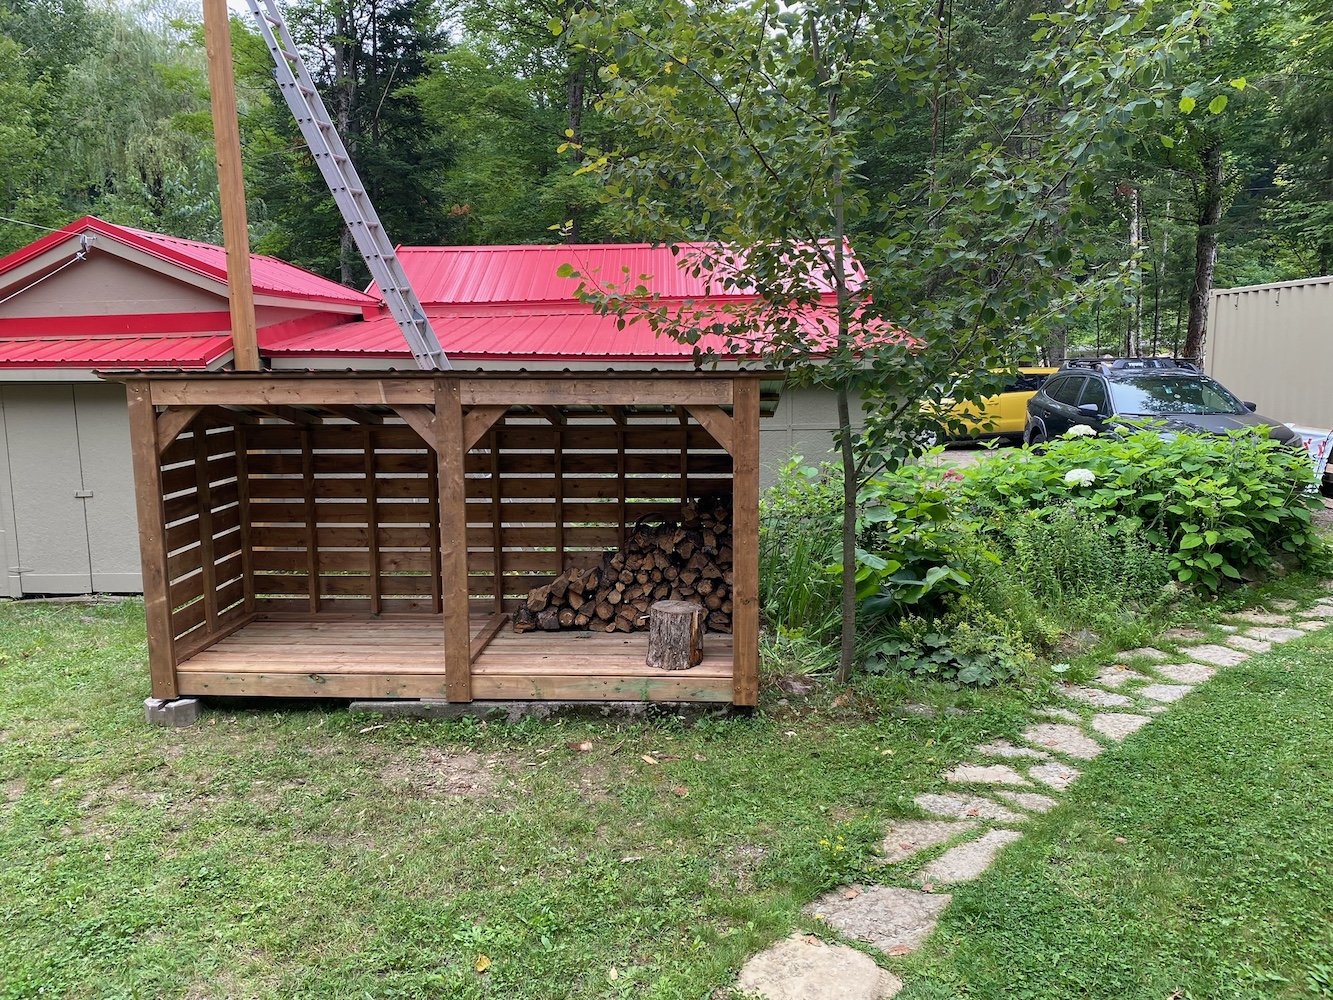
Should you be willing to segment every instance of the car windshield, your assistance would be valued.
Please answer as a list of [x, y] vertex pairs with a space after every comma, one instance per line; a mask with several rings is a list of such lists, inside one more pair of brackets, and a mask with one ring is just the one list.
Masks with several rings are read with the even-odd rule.
[[1246, 412], [1244, 405], [1219, 384], [1208, 377], [1174, 377], [1147, 376], [1113, 380], [1110, 384], [1116, 413], [1126, 415], [1162, 415], [1227, 413], [1238, 414]]

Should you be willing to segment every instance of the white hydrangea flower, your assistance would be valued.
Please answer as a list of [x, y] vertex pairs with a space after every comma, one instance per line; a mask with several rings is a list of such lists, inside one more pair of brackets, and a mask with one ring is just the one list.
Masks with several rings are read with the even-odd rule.
[[1084, 468], [1079, 468], [1068, 471], [1063, 478], [1065, 484], [1071, 486], [1085, 486], [1090, 485], [1096, 481], [1096, 475], [1092, 470]]
[[1069, 437], [1074, 437], [1097, 436], [1098, 431], [1089, 425], [1081, 424], [1075, 424], [1066, 431], [1064, 436]]

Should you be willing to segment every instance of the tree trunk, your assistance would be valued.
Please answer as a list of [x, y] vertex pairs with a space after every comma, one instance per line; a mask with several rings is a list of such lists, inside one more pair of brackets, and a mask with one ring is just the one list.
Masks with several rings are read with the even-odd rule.
[[849, 396], [846, 386], [840, 386], [837, 393], [837, 406], [841, 460], [843, 476], [841, 605], [843, 618], [840, 636], [840, 655], [836, 679], [843, 684], [850, 680], [855, 663], [856, 619], [857, 600], [856, 589], [856, 529], [858, 485], [852, 437]]
[[[584, 108], [588, 63], [586, 57], [580, 57], [570, 67], [567, 83], [566, 106], [567, 127], [571, 135], [572, 147], [568, 153], [576, 166], [581, 162], [582, 154], [578, 147], [583, 141], [582, 118]], [[567, 204], [565, 208], [566, 220], [568, 224], [567, 241], [574, 244], [580, 241], [579, 206]]]
[[1141, 190], [1135, 186], [1131, 195], [1130, 246], [1133, 263], [1132, 268], [1134, 300], [1129, 326], [1127, 341], [1127, 357], [1139, 357], [1142, 353], [1142, 199]]
[[1200, 197], [1193, 286], [1189, 298], [1189, 315], [1182, 355], [1187, 360], [1201, 363], [1204, 350], [1209, 301], [1217, 255], [1218, 230], [1223, 208], [1223, 156], [1220, 138], [1210, 138], [1201, 153], [1203, 172], [1203, 185]]

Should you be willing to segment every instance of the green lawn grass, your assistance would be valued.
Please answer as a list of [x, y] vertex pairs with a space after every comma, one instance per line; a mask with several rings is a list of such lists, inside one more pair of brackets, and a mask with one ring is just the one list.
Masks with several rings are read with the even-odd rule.
[[[147, 688], [140, 604], [108, 606], [0, 604], [0, 997], [619, 997], [701, 998], [728, 984], [745, 957], [791, 930], [803, 905], [822, 889], [863, 874], [886, 821], [913, 812], [912, 796], [941, 787], [940, 773], [980, 740], [1017, 734], [1034, 691], [958, 692], [882, 680], [781, 705], [773, 690], [757, 717], [681, 723], [534, 722], [517, 725], [390, 723], [309, 704], [209, 710], [196, 728], [166, 731], [143, 724], [141, 702]], [[937, 703], [934, 719], [900, 710], [907, 697]]]
[[1123, 745], [1087, 765], [1061, 806], [1038, 821], [981, 881], [961, 888], [925, 951], [902, 964], [906, 1000], [957, 998], [1155, 1000], [1204, 1000], [1333, 996], [1333, 629], [1327, 629], [1224, 672]]

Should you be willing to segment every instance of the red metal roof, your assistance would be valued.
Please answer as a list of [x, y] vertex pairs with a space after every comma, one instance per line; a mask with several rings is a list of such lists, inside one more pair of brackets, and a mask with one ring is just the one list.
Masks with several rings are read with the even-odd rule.
[[103, 368], [120, 366], [205, 369], [233, 350], [230, 334], [224, 333], [153, 336], [81, 336], [71, 337], [49, 336], [0, 340], [0, 369], [27, 368]]
[[[74, 236], [90, 233], [107, 237], [203, 275], [225, 282], [227, 273], [225, 249], [214, 245], [116, 225], [91, 216], [86, 216], [0, 259], [0, 275], [34, 258]], [[367, 306], [373, 305], [379, 300], [358, 290], [349, 288], [293, 265], [264, 255], [251, 254], [251, 266], [253, 283], [256, 293], [305, 301]]]
[[[672, 246], [647, 244], [592, 244], [497, 246], [399, 247], [398, 256], [422, 303], [455, 304], [567, 302], [573, 300], [580, 280], [558, 276], [559, 268], [566, 263], [593, 283], [637, 287], [642, 276], [649, 291], [668, 299], [738, 297], [753, 296], [751, 289], [724, 289], [716, 278], [710, 283], [706, 274], [699, 278], [689, 272], [688, 263], [718, 249], [716, 244], [686, 243]], [[859, 276], [859, 270], [849, 248], [849, 269]], [[832, 294], [831, 286], [819, 290]], [[377, 289], [368, 290], [378, 297]]]

